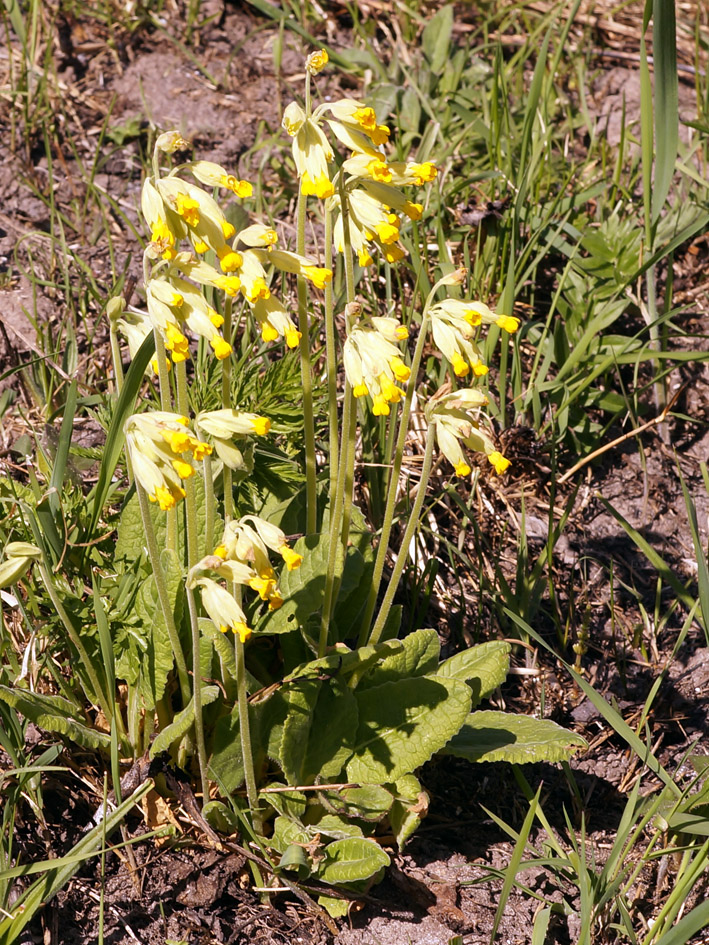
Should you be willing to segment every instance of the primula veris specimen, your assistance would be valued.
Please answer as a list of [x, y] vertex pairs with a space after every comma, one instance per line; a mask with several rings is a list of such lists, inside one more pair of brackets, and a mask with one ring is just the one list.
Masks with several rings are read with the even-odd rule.
[[408, 337], [408, 331], [393, 318], [374, 318], [371, 328], [357, 326], [350, 331], [344, 346], [343, 358], [346, 375], [356, 398], [371, 394], [373, 413], [378, 416], [390, 414], [390, 404], [400, 402], [403, 391], [396, 383], [405, 383], [410, 377], [410, 368], [402, 361], [401, 352], [395, 343]]
[[195, 423], [200, 432], [209, 436], [213, 441], [215, 450], [220, 459], [231, 469], [238, 470], [244, 468], [243, 455], [234, 442], [241, 440], [250, 435], [264, 436], [270, 431], [271, 423], [268, 418], [256, 414], [229, 408], [197, 414]]

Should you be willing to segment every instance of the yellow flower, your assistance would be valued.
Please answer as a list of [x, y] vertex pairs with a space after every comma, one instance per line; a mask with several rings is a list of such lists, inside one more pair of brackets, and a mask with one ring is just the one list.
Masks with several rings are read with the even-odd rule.
[[145, 490], [151, 501], [157, 502], [163, 511], [172, 508], [186, 495], [180, 481], [195, 473], [187, 454], [199, 461], [212, 452], [209, 444], [200, 441], [189, 431], [187, 418], [179, 415], [160, 411], [150, 411], [130, 416], [124, 426], [127, 447], [136, 479]]
[[262, 338], [265, 342], [275, 341], [280, 337], [284, 337], [289, 348], [294, 348], [298, 346], [301, 336], [295, 325], [278, 298], [271, 296], [265, 299], [258, 297], [252, 308], [253, 314], [260, 326]]
[[361, 132], [367, 136], [375, 146], [380, 146], [388, 140], [390, 132], [387, 126], [378, 124], [375, 111], [364, 103], [353, 99], [345, 98], [330, 104], [322, 105], [317, 111], [329, 111], [337, 122]]
[[224, 633], [231, 631], [238, 635], [242, 643], [246, 642], [252, 635], [252, 631], [248, 626], [245, 614], [234, 598], [232, 594], [216, 582], [209, 578], [197, 578], [195, 584], [200, 587], [202, 603], [210, 618], [217, 629]]
[[272, 248], [268, 250], [254, 250], [253, 252], [260, 262], [264, 264], [273, 263], [277, 268], [290, 273], [302, 275], [310, 281], [318, 288], [322, 289], [332, 281], [332, 271], [328, 268], [316, 266], [315, 260], [287, 251]]
[[289, 134], [293, 135], [292, 151], [297, 171], [301, 181], [301, 193], [305, 195], [314, 195], [324, 199], [334, 194], [334, 187], [329, 179], [328, 164], [335, 158], [332, 149], [322, 129], [311, 119], [301, 116], [302, 110], [298, 111], [289, 106], [284, 116], [284, 126]]
[[221, 165], [208, 161], [194, 161], [187, 167], [198, 181], [208, 186], [228, 189], [240, 198], [246, 198], [253, 195], [253, 187], [248, 181], [242, 180], [229, 173]]
[[436, 395], [426, 407], [426, 415], [435, 432], [439, 448], [454, 467], [457, 475], [466, 476], [471, 470], [463, 452], [462, 446], [478, 452], [484, 452], [498, 475], [502, 475], [511, 464], [496, 448], [490, 436], [480, 428], [479, 408], [487, 402], [485, 396], [477, 390], [463, 389], [442, 396]]
[[379, 331], [355, 326], [350, 332], [344, 346], [343, 359], [347, 379], [352, 387], [354, 396], [358, 398], [367, 394], [371, 395], [373, 403], [373, 414], [378, 415], [388, 415], [390, 411], [389, 404], [399, 402], [403, 392], [396, 385], [396, 381], [404, 383], [409, 379], [410, 370], [400, 358], [401, 351]]
[[321, 49], [309, 55], [306, 61], [306, 69], [312, 76], [318, 73], [329, 63], [329, 57], [325, 49]]
[[221, 410], [199, 413], [196, 419], [196, 425], [199, 430], [213, 438], [217, 454], [228, 467], [234, 469], [244, 469], [244, 460], [240, 451], [233, 446], [232, 439], [251, 435], [264, 435], [269, 432], [271, 424], [269, 419], [252, 413], [226, 408]]
[[170, 131], [159, 135], [155, 143], [155, 147], [165, 153], [173, 154], [177, 151], [183, 151], [189, 149], [189, 144], [178, 131]]

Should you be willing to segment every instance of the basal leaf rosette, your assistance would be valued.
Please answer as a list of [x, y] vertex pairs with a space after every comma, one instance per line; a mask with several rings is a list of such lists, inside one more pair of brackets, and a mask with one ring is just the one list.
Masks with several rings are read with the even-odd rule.
[[487, 398], [482, 392], [471, 389], [462, 389], [433, 397], [427, 405], [425, 413], [430, 426], [435, 433], [438, 446], [443, 454], [453, 466], [457, 475], [466, 477], [471, 471], [463, 447], [475, 452], [484, 453], [498, 475], [504, 474], [511, 462], [500, 453], [489, 434], [481, 428], [481, 409], [487, 402]]

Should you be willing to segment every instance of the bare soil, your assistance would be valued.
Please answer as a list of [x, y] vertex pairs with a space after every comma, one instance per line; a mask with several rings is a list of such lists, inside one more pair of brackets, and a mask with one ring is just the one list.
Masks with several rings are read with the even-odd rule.
[[[247, 5], [211, 2], [202, 4], [216, 15], [188, 51], [169, 38], [169, 28], [112, 35], [94, 18], [80, 17], [56, 22], [55, 52], [59, 79], [51, 168], [40, 137], [24, 136], [20, 110], [0, 109], [0, 303], [0, 356], [3, 372], [40, 352], [36, 328], [60, 341], [68, 299], [37, 288], [37, 277], [55, 277], [58, 265], [48, 240], [48, 191], [67, 209], [67, 242], [106, 291], [120, 272], [139, 277], [135, 240], [124, 220], [137, 224], [141, 151], [148, 122], [163, 130], [176, 127], [194, 144], [195, 154], [247, 172], [251, 167], [248, 151], [260, 135], [278, 127], [282, 102], [299, 93], [304, 53], [288, 31], [280, 75], [273, 70], [273, 46], [278, 30]], [[513, 847], [489, 813], [519, 829], [528, 807], [509, 768], [498, 765], [471, 765], [448, 757], [427, 764], [421, 775], [432, 799], [429, 816], [386, 876], [334, 931], [309, 899], [281, 893], [267, 902], [255, 891], [244, 855], [215, 847], [182, 810], [172, 812], [183, 833], [179, 842], [160, 846], [148, 841], [133, 847], [132, 862], [124, 854], [108, 856], [103, 926], [106, 945], [189, 943], [338, 943], [342, 945], [446, 945], [458, 934], [466, 945], [489, 942], [502, 884], [488, 873], [508, 864]], [[698, 466], [709, 454], [709, 371], [689, 362], [671, 377], [670, 390], [681, 390], [677, 410], [695, 422], [671, 421], [669, 448], [654, 431], [628, 441], [586, 468], [572, 519], [554, 555], [555, 580], [564, 603], [584, 612], [590, 643], [582, 661], [588, 678], [635, 725], [653, 682], [668, 668], [648, 722], [656, 752], [671, 771], [691, 747], [709, 754], [709, 652], [698, 626], [691, 630], [676, 660], [669, 658], [684, 616], [678, 609], [658, 634], [655, 625], [670, 603], [663, 595], [656, 610], [656, 573], [601, 502], [601, 495], [635, 527], [683, 581], [696, 581], [696, 562], [678, 477], [678, 463], [694, 498], [705, 544], [709, 506]], [[538, 712], [543, 692], [546, 715], [584, 734], [590, 750], [570, 764], [583, 798], [586, 833], [600, 860], [619, 821], [629, 787], [640, 774], [637, 761], [555, 663], [542, 652], [516, 658], [523, 671], [512, 675], [500, 698], [510, 711]], [[92, 863], [47, 905], [25, 941], [85, 945], [98, 939], [100, 885]], [[89, 823], [99, 799], [75, 779], [48, 781], [45, 790], [46, 832], [31, 837], [25, 824], [16, 827], [27, 858], [64, 855]], [[505, 497], [492, 498], [498, 513], [518, 528], [523, 485], [533, 548], [543, 541], [549, 483], [543, 466], [530, 464]], [[676, 256], [675, 293], [693, 307], [683, 317], [705, 339], [709, 321], [702, 297], [709, 247], [702, 236]], [[524, 770], [533, 790], [542, 782], [544, 809], [562, 839], [566, 834], [564, 808], [581, 827], [576, 799], [560, 766], [536, 765]], [[110, 217], [118, 272], [113, 272], [106, 243], [98, 238], [99, 208], [81, 205], [85, 194], [77, 161], [92, 159], [100, 133], [108, 136], [94, 180], [113, 202]], [[630, 102], [636, 72], [607, 63], [606, 85], [596, 86], [599, 121], [614, 135], [624, 89]], [[529, 944], [537, 901], [513, 890], [499, 928], [501, 942]], [[90, 384], [105, 371], [98, 299], [87, 299], [86, 331], [97, 330], [93, 345], [80, 341], [77, 374]], [[648, 917], [663, 892], [656, 865], [638, 883], [637, 902]], [[536, 868], [519, 876], [527, 887], [557, 901], [574, 890], [551, 888], [548, 873]], [[561, 915], [553, 917], [548, 940], [563, 945], [577, 941], [579, 929]], [[458, 640], [441, 614], [441, 633], [450, 647], [477, 636], [481, 628], [462, 621]], [[346, 31], [348, 21], [342, 10], [331, 16], [330, 30]], [[127, 825], [127, 834], [144, 834], [147, 821], [136, 818]], [[2, 444], [6, 456], [14, 434], [5, 423]], [[26, 396], [16, 376], [4, 381]], [[80, 143], [79, 156], [66, 145], [70, 139]], [[79, 771], [81, 758], [64, 759]], [[557, 499], [558, 506], [571, 491], [568, 485]]]

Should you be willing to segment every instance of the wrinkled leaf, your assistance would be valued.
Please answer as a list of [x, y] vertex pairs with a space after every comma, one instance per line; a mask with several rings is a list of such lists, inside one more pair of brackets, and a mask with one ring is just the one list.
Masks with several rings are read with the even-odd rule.
[[581, 737], [549, 720], [542, 720], [490, 710], [472, 712], [459, 732], [446, 747], [443, 752], [475, 762], [507, 761], [513, 763], [531, 763], [541, 761], [555, 762], [568, 760], [574, 753], [587, 747], [586, 741]]
[[321, 862], [317, 871], [318, 878], [322, 881], [334, 885], [368, 879], [390, 864], [390, 858], [382, 848], [374, 841], [366, 838], [351, 838], [332, 842], [325, 849], [325, 859]]
[[395, 796], [389, 815], [390, 824], [399, 849], [403, 848], [406, 842], [416, 830], [428, 809], [429, 797], [414, 774], [408, 774], [397, 780], [393, 786]]
[[347, 776], [351, 781], [361, 783], [388, 783], [414, 770], [443, 747], [458, 731], [468, 716], [471, 700], [471, 688], [458, 680], [432, 676], [419, 676], [386, 683], [380, 686], [355, 692], [359, 708], [359, 723], [354, 754], [347, 766]]
[[439, 663], [440, 643], [437, 632], [431, 629], [421, 629], [405, 637], [400, 642], [404, 648], [388, 657], [362, 680], [359, 688], [370, 688], [404, 678], [436, 673]]
[[92, 729], [76, 719], [77, 709], [72, 703], [58, 695], [46, 695], [30, 692], [22, 689], [0, 686], [0, 700], [10, 706], [41, 729], [63, 735], [75, 743], [89, 749], [110, 749], [110, 735]]
[[[299, 539], [293, 549], [304, 557], [300, 567], [292, 571], [283, 570], [278, 584], [285, 603], [276, 611], [268, 614], [258, 623], [257, 631], [271, 634], [284, 633], [299, 627], [306, 627], [309, 617], [320, 610], [323, 602], [328, 559], [329, 535], [312, 534]], [[360, 585], [365, 565], [362, 555], [355, 548], [349, 548], [345, 563], [340, 588], [340, 599], [345, 599]]]
[[503, 641], [492, 641], [465, 650], [442, 662], [436, 671], [436, 675], [459, 679], [467, 683], [473, 691], [473, 708], [484, 698], [488, 697], [505, 679], [509, 668], [510, 645]]

